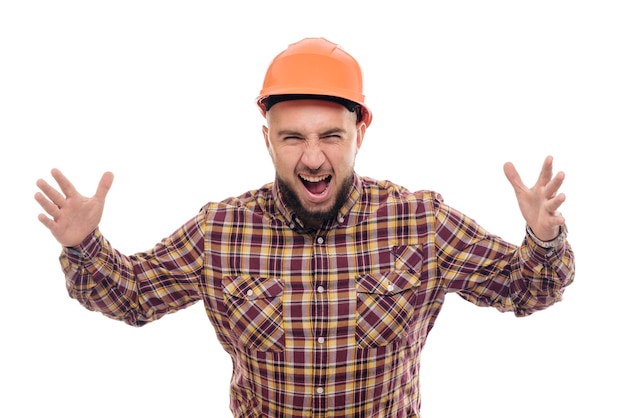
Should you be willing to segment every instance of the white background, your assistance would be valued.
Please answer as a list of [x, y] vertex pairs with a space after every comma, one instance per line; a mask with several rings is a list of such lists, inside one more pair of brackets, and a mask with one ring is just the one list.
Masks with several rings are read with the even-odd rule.
[[356, 163], [359, 174], [394, 180], [412, 190], [433, 189], [491, 231], [519, 244], [525, 228], [512, 190], [501, 170], [503, 162], [514, 161], [528, 185], [534, 184], [545, 155], [555, 156], [555, 169], [566, 172], [564, 213], [577, 259], [576, 281], [557, 306], [523, 319], [470, 304], [451, 294], [424, 350], [421, 375], [424, 417], [625, 417], [624, 394], [624, 228], [623, 199], [626, 104], [626, 17], [620, 1], [442, 1], [432, 2], [368, 1], [262, 2], [154, 1], [12, 1], [0, 3], [1, 258], [0, 415], [4, 417], [229, 417], [228, 389], [231, 367], [200, 304], [137, 330], [86, 310], [67, 296], [58, 258], [60, 247], [36, 218], [40, 210], [33, 198], [38, 177], [50, 180], [49, 169], [60, 167], [83, 193], [90, 196], [105, 169], [116, 173], [100, 229], [119, 250], [130, 254], [149, 248], [195, 214], [202, 204], [253, 189], [273, 179], [273, 169], [261, 136], [262, 119], [254, 104], [268, 64], [288, 44], [309, 36], [322, 36], [341, 45], [361, 62], [364, 73], [366, 99], [375, 115]]

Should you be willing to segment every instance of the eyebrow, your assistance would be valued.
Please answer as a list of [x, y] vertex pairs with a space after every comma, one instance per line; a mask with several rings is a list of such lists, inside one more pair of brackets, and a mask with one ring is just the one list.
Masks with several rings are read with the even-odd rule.
[[[332, 128], [324, 131], [320, 133], [320, 136], [324, 136], [332, 134], [340, 133], [342, 134], [348, 132], [344, 129], [340, 128]], [[300, 131], [288, 129], [284, 129], [286, 130], [280, 130], [277, 134], [281, 136], [286, 135], [294, 135], [303, 136], [303, 135]]]

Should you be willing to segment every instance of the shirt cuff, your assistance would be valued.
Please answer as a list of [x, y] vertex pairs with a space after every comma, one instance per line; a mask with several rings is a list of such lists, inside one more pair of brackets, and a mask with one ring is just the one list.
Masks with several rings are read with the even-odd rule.
[[92, 258], [99, 254], [102, 247], [100, 231], [97, 229], [85, 237], [81, 243], [73, 247], [64, 247], [63, 251], [66, 255], [69, 261], [76, 264], [80, 264], [82, 260]]
[[533, 232], [531, 228], [526, 224], [526, 231], [534, 243], [543, 248], [550, 249], [556, 248], [561, 246], [566, 240], [568, 231], [566, 225], [560, 226], [559, 229], [559, 233], [556, 238], [549, 241], [543, 241], [538, 238]]

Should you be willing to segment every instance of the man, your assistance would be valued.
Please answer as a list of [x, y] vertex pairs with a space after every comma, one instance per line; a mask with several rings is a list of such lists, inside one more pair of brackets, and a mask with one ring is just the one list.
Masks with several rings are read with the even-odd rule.
[[523, 243], [517, 247], [484, 230], [473, 220], [445, 204], [439, 194], [430, 191], [410, 192], [399, 185], [356, 175], [353, 164], [373, 115], [364, 102], [360, 67], [354, 58], [326, 39], [316, 38], [293, 43], [270, 63], [257, 104], [267, 120], [262, 132], [276, 172], [275, 181], [238, 197], [207, 203], [196, 216], [151, 250], [128, 257], [115, 250], [98, 229], [106, 196], [114, 179], [111, 173], [104, 173], [93, 198], [82, 197], [58, 169], [51, 172], [60, 190], [39, 179], [36, 200], [46, 212], [38, 217], [62, 245], [61, 263], [66, 276], [69, 294], [87, 308], [138, 327], [202, 300], [222, 346], [234, 360], [230, 407], [235, 417], [420, 417], [419, 368], [421, 350], [447, 293], [455, 292], [475, 304], [525, 316], [558, 302], [574, 276], [574, 256], [566, 238], [565, 220], [558, 211], [566, 197], [559, 190], [565, 174], [552, 175], [552, 157], [546, 158], [535, 186], [526, 188], [513, 165], [507, 162], [503, 169], [514, 190], [527, 227]]

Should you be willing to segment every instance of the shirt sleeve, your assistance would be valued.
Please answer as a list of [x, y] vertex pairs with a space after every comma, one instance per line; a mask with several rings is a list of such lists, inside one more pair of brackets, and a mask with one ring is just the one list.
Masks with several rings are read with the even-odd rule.
[[201, 298], [198, 286], [200, 276], [202, 272], [204, 243], [203, 216], [199, 214], [149, 251], [128, 256], [122, 254], [111, 246], [98, 229], [91, 234], [77, 247], [64, 248], [59, 259], [66, 278], [66, 284], [69, 295], [89, 310], [100, 312], [106, 316], [134, 326], [140, 326], [193, 304]]
[[561, 300], [564, 290], [574, 280], [574, 254], [568, 242], [564, 241], [560, 246], [553, 248], [543, 248], [537, 244], [526, 234], [520, 246], [513, 245], [486, 231], [472, 219], [438, 201], [436, 205], [435, 218], [435, 236], [438, 258], [438, 269], [445, 283], [448, 292], [456, 292], [465, 299], [479, 306], [492, 306], [503, 312], [513, 312], [517, 316], [526, 316], [548, 307]]

